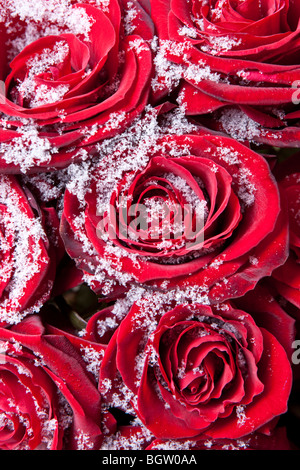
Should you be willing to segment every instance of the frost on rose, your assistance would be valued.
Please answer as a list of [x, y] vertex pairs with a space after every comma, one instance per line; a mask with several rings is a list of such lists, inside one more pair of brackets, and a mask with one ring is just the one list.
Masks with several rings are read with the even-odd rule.
[[153, 36], [153, 22], [138, 1], [111, 0], [107, 2], [96, 2], [92, 0], [79, 4], [70, 0], [28, 0], [21, 2], [10, 0], [0, 3], [1, 10], [0, 23], [3, 47], [2, 52], [3, 76], [5, 96], [1, 95], [0, 110], [0, 168], [2, 172], [27, 173], [40, 168], [49, 169], [65, 167], [71, 162], [88, 158], [94, 151], [96, 143], [121, 131], [142, 111], [148, 99], [152, 69], [152, 53], [147, 41]]
[[299, 342], [300, 179], [299, 154], [283, 160], [299, 143], [299, 3], [295, 0], [85, 0], [0, 0], [1, 70], [0, 87], [0, 448], [4, 450], [201, 450], [290, 449], [284, 426], [289, 399], [299, 378], [294, 348]]
[[[92, 165], [81, 165], [71, 170], [73, 177], [67, 186], [61, 223], [61, 234], [67, 251], [84, 273], [84, 279], [97, 291], [123, 286], [139, 283], [164, 289], [176, 286], [200, 286], [208, 291], [210, 299], [214, 301], [241, 295], [255, 286], [259, 279], [270, 274], [274, 268], [282, 264], [287, 257], [287, 217], [281, 206], [279, 194], [268, 165], [263, 157], [230, 138], [209, 134], [204, 130], [187, 122], [182, 115], [176, 113], [166, 114], [158, 123], [158, 115], [149, 111], [144, 118], [137, 121], [131, 129], [101, 146], [101, 159]], [[176, 223], [176, 210], [183, 213], [186, 205], [190, 208], [182, 226]]]
[[0, 175], [0, 222], [1, 228], [0, 251], [1, 255], [0, 268], [0, 325], [9, 325], [18, 323], [27, 315], [38, 312], [46, 301], [50, 298], [55, 278], [56, 269], [61, 257], [61, 247], [57, 245], [58, 229], [58, 217], [54, 208], [40, 208], [27, 187], [22, 187], [14, 176]]
[[74, 337], [69, 337], [58, 330], [53, 330], [46, 324], [44, 325], [37, 314], [25, 319], [16, 326], [9, 328], [0, 328], [1, 353], [0, 371], [1, 385], [0, 430], [1, 443], [0, 448], [4, 450], [84, 450], [99, 449], [102, 439], [100, 408], [100, 395], [97, 389], [97, 382], [89, 366], [93, 363], [90, 359], [93, 348], [93, 358], [103, 350], [102, 345], [84, 341]]
[[[273, 418], [286, 412], [292, 381], [292, 373], [287, 350], [285, 334], [274, 330], [275, 335], [267, 331], [268, 316], [264, 317], [264, 305], [256, 305], [257, 317], [253, 318], [251, 314], [235, 306], [234, 301], [211, 306], [201, 303], [201, 296], [194, 292], [175, 291], [166, 293], [147, 292], [135, 302], [112, 336], [104, 355], [100, 370], [100, 389], [106, 406], [113, 406], [137, 415], [145, 427], [158, 439], [173, 440], [193, 438], [203, 435], [213, 439], [241, 439], [262, 428], [262, 434], [268, 434], [273, 427]], [[286, 314], [287, 324], [292, 320]]]
[[184, 108], [187, 115], [196, 116], [205, 125], [213, 129], [222, 131], [241, 141], [280, 147], [299, 147], [299, 39], [300, 14], [299, 2], [285, 0], [271, 2], [263, 0], [236, 2], [220, 0], [207, 1], [165, 0], [151, 0], [152, 15], [156, 28], [156, 48], [155, 65], [156, 73], [152, 85], [154, 95], [159, 101], [162, 96], [173, 99], [176, 103]]

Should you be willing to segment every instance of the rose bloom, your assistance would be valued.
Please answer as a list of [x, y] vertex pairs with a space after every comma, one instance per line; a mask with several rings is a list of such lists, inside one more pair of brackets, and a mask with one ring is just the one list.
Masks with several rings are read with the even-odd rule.
[[295, 0], [246, 0], [242, 1], [230, 0], [189, 1], [183, 0], [151, 0], [152, 16], [156, 26], [160, 46], [155, 60], [157, 67], [157, 78], [154, 88], [154, 96], [157, 100], [167, 93], [175, 91], [175, 98], [185, 109], [188, 115], [198, 116], [205, 124], [215, 129], [219, 129], [240, 140], [273, 145], [280, 147], [299, 147], [300, 134], [299, 129], [299, 41], [300, 15], [299, 2]]
[[[122, 321], [109, 342], [100, 369], [100, 391], [106, 404], [130, 404], [145, 427], [158, 439], [181, 439], [199, 436], [216, 439], [238, 439], [258, 431], [268, 435], [286, 410], [292, 383], [291, 365], [285, 348], [277, 338], [264, 327], [264, 315], [263, 306], [258, 324], [247, 311], [236, 308], [233, 303], [225, 302], [214, 306], [198, 303], [196, 294], [180, 299], [178, 291], [166, 293], [150, 292], [135, 302], [126, 316]], [[272, 322], [277, 323], [275, 311]]]
[[218, 301], [230, 297], [243, 295], [247, 290], [252, 289], [260, 278], [270, 275], [272, 271], [286, 260], [288, 247], [288, 229], [286, 213], [282, 211], [277, 185], [264, 158], [230, 138], [202, 133], [198, 132], [181, 135], [156, 135], [154, 140], [140, 140], [139, 145], [131, 145], [124, 135], [117, 146], [113, 144], [89, 172], [84, 166], [67, 188], [61, 222], [61, 235], [68, 253], [84, 273], [84, 278], [97, 292], [112, 286], [129, 286], [136, 283], [154, 286], [164, 289], [176, 286], [201, 286], [203, 294]]
[[82, 340], [44, 326], [39, 316], [31, 315], [18, 324], [8, 328], [0, 328], [0, 450], [87, 450], [98, 449], [102, 440], [100, 409], [100, 395], [97, 389], [97, 381], [93, 373], [93, 361], [104, 353], [102, 345]]
[[151, 51], [147, 42], [152, 36], [152, 22], [147, 12], [147, 1], [143, 3], [146, 9], [137, 1], [133, 0], [128, 8], [126, 1], [112, 0], [108, 2], [98, 2], [91, 0], [81, 3], [71, 0], [23, 1], [10, 0], [0, 2], [1, 11], [0, 28], [2, 46], [1, 67], [1, 77], [3, 81], [0, 104], [1, 119], [0, 124], [0, 172], [27, 172], [64, 167], [72, 161], [87, 158], [99, 140], [111, 136], [125, 128], [141, 112], [147, 101], [152, 65]]
[[15, 176], [9, 175], [0, 175], [0, 325], [3, 326], [17, 323], [27, 315], [37, 312], [50, 297], [54, 282], [57, 267], [65, 251], [62, 245], [58, 230], [59, 226], [59, 221], [57, 213], [54, 207], [48, 207], [39, 204], [27, 187], [21, 184]]

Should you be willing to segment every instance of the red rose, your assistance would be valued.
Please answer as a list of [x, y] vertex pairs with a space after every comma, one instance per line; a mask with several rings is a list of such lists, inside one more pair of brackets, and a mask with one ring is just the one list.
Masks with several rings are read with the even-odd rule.
[[[68, 252], [85, 274], [84, 278], [97, 290], [115, 283], [126, 286], [136, 282], [166, 288], [177, 286], [198, 286], [206, 294], [218, 301], [233, 296], [237, 297], [252, 289], [260, 278], [268, 275], [287, 259], [287, 224], [285, 213], [281, 213], [280, 202], [277, 185], [264, 158], [230, 138], [207, 134], [155, 135], [154, 139], [140, 138], [138, 130], [145, 122], [127, 135], [122, 135], [119, 143], [114, 142], [101, 154], [103, 158], [88, 172], [85, 167], [81, 168], [67, 187], [61, 223], [61, 234]], [[140, 141], [135, 145], [128, 141], [136, 132]]]
[[280, 163], [275, 167], [274, 171], [278, 184], [285, 196], [287, 201], [289, 217], [289, 243], [290, 249], [289, 256], [286, 262], [274, 271], [272, 275], [274, 283], [279, 294], [299, 309], [300, 307], [300, 217], [300, 172], [299, 155], [298, 153]]
[[192, 301], [187, 298], [177, 301], [179, 296], [175, 291], [168, 294], [149, 293], [135, 303], [116, 331], [106, 349], [100, 370], [100, 388], [105, 403], [131, 404], [144, 426], [159, 439], [180, 439], [202, 435], [213, 438], [239, 439], [259, 429], [268, 432], [274, 427], [274, 419], [286, 412], [292, 381], [291, 365], [283, 346], [268, 330], [256, 324], [251, 315], [229, 303], [225, 303], [214, 306], [199, 304], [195, 295]]
[[[298, 147], [300, 142], [299, 123], [299, 49], [300, 11], [298, 2], [285, 0], [274, 1], [246, 0], [242, 2], [231, 0], [190, 1], [180, 0], [151, 0], [153, 19], [156, 25], [160, 44], [158, 56], [155, 60], [157, 67], [157, 78], [154, 88], [154, 96], [159, 97], [166, 91], [173, 91], [179, 85], [176, 91], [177, 101], [183, 105], [187, 114], [192, 115], [203, 116], [205, 124], [224, 131], [239, 140], [270, 144], [279, 147]], [[210, 113], [214, 112], [212, 119]]]
[[98, 353], [102, 350], [101, 345], [86, 344], [82, 341], [73, 344], [66, 336], [46, 331], [37, 315], [33, 315], [10, 329], [0, 328], [1, 353], [0, 358], [1, 396], [0, 407], [0, 448], [4, 450], [66, 449], [75, 450], [99, 449], [102, 439], [102, 433], [100, 429], [100, 396], [94, 379], [84, 358], [96, 346]]
[[27, 315], [38, 311], [51, 294], [57, 265], [64, 251], [58, 235], [58, 217], [53, 207], [46, 207], [40, 208], [32, 195], [25, 186], [21, 187], [15, 176], [1, 175], [0, 180], [0, 301], [0, 325], [16, 324]]
[[0, 168], [2, 172], [31, 172], [41, 168], [48, 169], [64, 167], [72, 161], [84, 159], [94, 151], [95, 143], [124, 129], [141, 111], [147, 102], [152, 68], [152, 54], [147, 42], [152, 36], [152, 22], [146, 10], [135, 0], [129, 2], [116, 0], [99, 2], [91, 0], [81, 4], [71, 0], [64, 1], [56, 0], [32, 2], [19, 2], [12, 0], [1, 2], [1, 19], [0, 28], [3, 47], [2, 58], [2, 77], [5, 82], [5, 89], [0, 104], [2, 115], [0, 131]]

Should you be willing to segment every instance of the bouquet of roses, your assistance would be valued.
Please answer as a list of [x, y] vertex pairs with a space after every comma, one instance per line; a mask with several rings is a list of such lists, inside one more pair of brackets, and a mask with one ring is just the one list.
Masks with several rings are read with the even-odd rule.
[[293, 430], [299, 419], [300, 339], [300, 148], [300, 3], [296, 0], [85, 0], [0, 0], [1, 67], [0, 112], [0, 449], [5, 450], [263, 450], [292, 450], [300, 444]]

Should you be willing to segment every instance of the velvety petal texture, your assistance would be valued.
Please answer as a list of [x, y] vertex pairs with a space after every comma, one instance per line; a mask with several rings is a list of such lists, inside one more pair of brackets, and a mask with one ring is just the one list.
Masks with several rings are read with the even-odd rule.
[[179, 0], [151, 0], [152, 12], [159, 41], [158, 59], [156, 63], [157, 78], [153, 88], [153, 99], [159, 99], [169, 93], [179, 104], [184, 106], [187, 114], [195, 116], [203, 123], [228, 134], [240, 140], [284, 147], [299, 147], [299, 64], [298, 60], [300, 19], [297, 1], [256, 1], [248, 0], [241, 2], [230, 0], [189, 1]]
[[77, 450], [101, 451], [100, 464], [133, 466], [144, 457], [114, 455], [114, 451], [147, 451], [155, 458], [149, 464], [195, 463], [197, 450], [300, 450], [300, 401], [300, 0], [0, 0], [0, 451]]
[[273, 280], [279, 293], [288, 301], [299, 309], [300, 307], [300, 183], [300, 171], [299, 154], [297, 153], [277, 165], [274, 170], [279, 186], [286, 199], [288, 208], [289, 220], [289, 256], [286, 262], [274, 271], [273, 275]]
[[0, 414], [1, 418], [0, 433], [0, 449], [5, 450], [59, 450], [63, 449], [78, 450], [89, 450], [99, 448], [102, 438], [102, 433], [99, 426], [100, 420], [100, 396], [97, 390], [96, 381], [88, 370], [83, 351], [84, 341], [80, 343], [73, 343], [65, 336], [47, 331], [38, 316], [31, 316], [12, 328], [0, 328], [1, 352], [1, 362], [0, 367], [1, 387]]
[[114, 334], [106, 349], [100, 371], [100, 388], [106, 401], [111, 403], [112, 397], [130, 401], [138, 416], [146, 427], [159, 439], [176, 439], [194, 437], [199, 435], [219, 439], [237, 439], [252, 433], [268, 423], [273, 422], [274, 418], [285, 412], [292, 382], [292, 372], [287, 354], [280, 342], [266, 329], [257, 325], [251, 315], [229, 303], [224, 303], [214, 307], [189, 301], [179, 304], [169, 296], [152, 292], [135, 303]]
[[153, 24], [148, 14], [138, 1], [129, 2], [116, 0], [100, 3], [92, 0], [82, 3], [68, 1], [58, 5], [56, 0], [40, 5], [40, 10], [31, 9], [27, 3], [23, 6], [14, 1], [1, 3], [1, 29], [6, 63], [2, 74], [4, 85], [0, 107], [2, 118], [0, 129], [0, 168], [2, 173], [27, 173], [44, 169], [62, 168], [74, 161], [83, 159], [94, 152], [96, 143], [121, 131], [144, 109], [149, 94], [152, 69], [152, 53], [148, 44], [153, 34]]
[[[259, 279], [268, 275], [286, 260], [288, 253], [288, 228], [286, 211], [282, 210], [279, 192], [265, 159], [245, 146], [227, 137], [212, 135], [200, 132], [177, 136], [168, 134], [158, 138], [149, 148], [139, 147], [128, 151], [123, 149], [121, 155], [118, 149], [103, 158], [90, 173], [83, 194], [67, 188], [64, 200], [64, 207], [61, 223], [61, 235], [69, 254], [83, 271], [86, 280], [97, 290], [101, 289], [102, 280], [110, 278], [118, 285], [128, 286], [137, 282], [165, 289], [180, 286], [195, 285], [207, 290], [207, 295], [216, 301], [232, 297], [238, 297], [254, 287]], [[103, 277], [105, 270], [108, 277]]]

